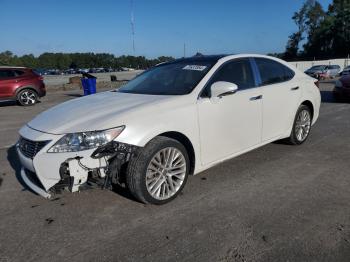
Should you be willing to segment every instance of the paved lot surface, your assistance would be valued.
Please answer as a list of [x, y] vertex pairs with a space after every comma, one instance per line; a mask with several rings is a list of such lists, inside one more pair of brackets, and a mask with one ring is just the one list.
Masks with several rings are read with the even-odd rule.
[[350, 261], [350, 104], [333, 102], [330, 85], [324, 83], [321, 87], [323, 99], [320, 119], [313, 129], [310, 138], [304, 145], [297, 147], [274, 143], [226, 162], [189, 179], [184, 191], [176, 200], [164, 206], [146, 206], [135, 201], [125, 192], [114, 193], [109, 191], [93, 190], [75, 194], [64, 193], [60, 198], [49, 201], [35, 195], [23, 187], [18, 179], [19, 167], [12, 145], [16, 142], [18, 128], [40, 111], [68, 99], [74, 99], [77, 93], [56, 93], [44, 98], [41, 104], [28, 108], [7, 104], [0, 105], [0, 261], [60, 261], [64, 260], [81, 261]]

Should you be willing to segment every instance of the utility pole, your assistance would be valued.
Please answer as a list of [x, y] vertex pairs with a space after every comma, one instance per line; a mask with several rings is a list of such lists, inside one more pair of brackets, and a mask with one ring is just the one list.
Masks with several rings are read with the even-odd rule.
[[183, 50], [183, 56], [185, 59], [186, 55], [186, 43], [184, 43]]
[[133, 54], [135, 57], [135, 37], [134, 22], [134, 11], [133, 0], [131, 0], [131, 25], [132, 41]]

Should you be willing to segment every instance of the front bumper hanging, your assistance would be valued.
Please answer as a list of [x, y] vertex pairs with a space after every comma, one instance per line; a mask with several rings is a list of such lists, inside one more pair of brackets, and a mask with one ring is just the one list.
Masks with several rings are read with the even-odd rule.
[[96, 149], [90, 156], [93, 159], [98, 159], [101, 164], [97, 167], [92, 167], [82, 164], [83, 157], [70, 158], [61, 164], [60, 171], [61, 180], [49, 190], [57, 194], [66, 188], [70, 191], [75, 192], [84, 189], [94, 188], [111, 189], [113, 184], [123, 184], [123, 178], [121, 170], [123, 165], [128, 162], [133, 155], [138, 151], [139, 147], [123, 143], [113, 141], [105, 145]]

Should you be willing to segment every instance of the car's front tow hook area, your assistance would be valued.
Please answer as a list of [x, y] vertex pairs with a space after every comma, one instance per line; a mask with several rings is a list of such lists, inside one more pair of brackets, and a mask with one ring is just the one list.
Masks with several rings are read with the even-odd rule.
[[38, 185], [31, 180], [28, 175], [25, 169], [23, 167], [21, 170], [21, 177], [27, 186], [36, 193], [48, 199], [50, 199], [52, 196], [53, 195], [47, 192]]

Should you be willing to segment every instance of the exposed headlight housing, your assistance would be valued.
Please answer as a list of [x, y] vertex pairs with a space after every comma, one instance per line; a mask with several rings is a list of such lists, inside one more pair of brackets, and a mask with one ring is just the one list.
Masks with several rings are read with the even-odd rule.
[[48, 153], [74, 152], [92, 149], [104, 145], [113, 140], [121, 134], [125, 127], [123, 126], [105, 130], [97, 131], [91, 131], [75, 133], [66, 134], [51, 147], [48, 151]]

